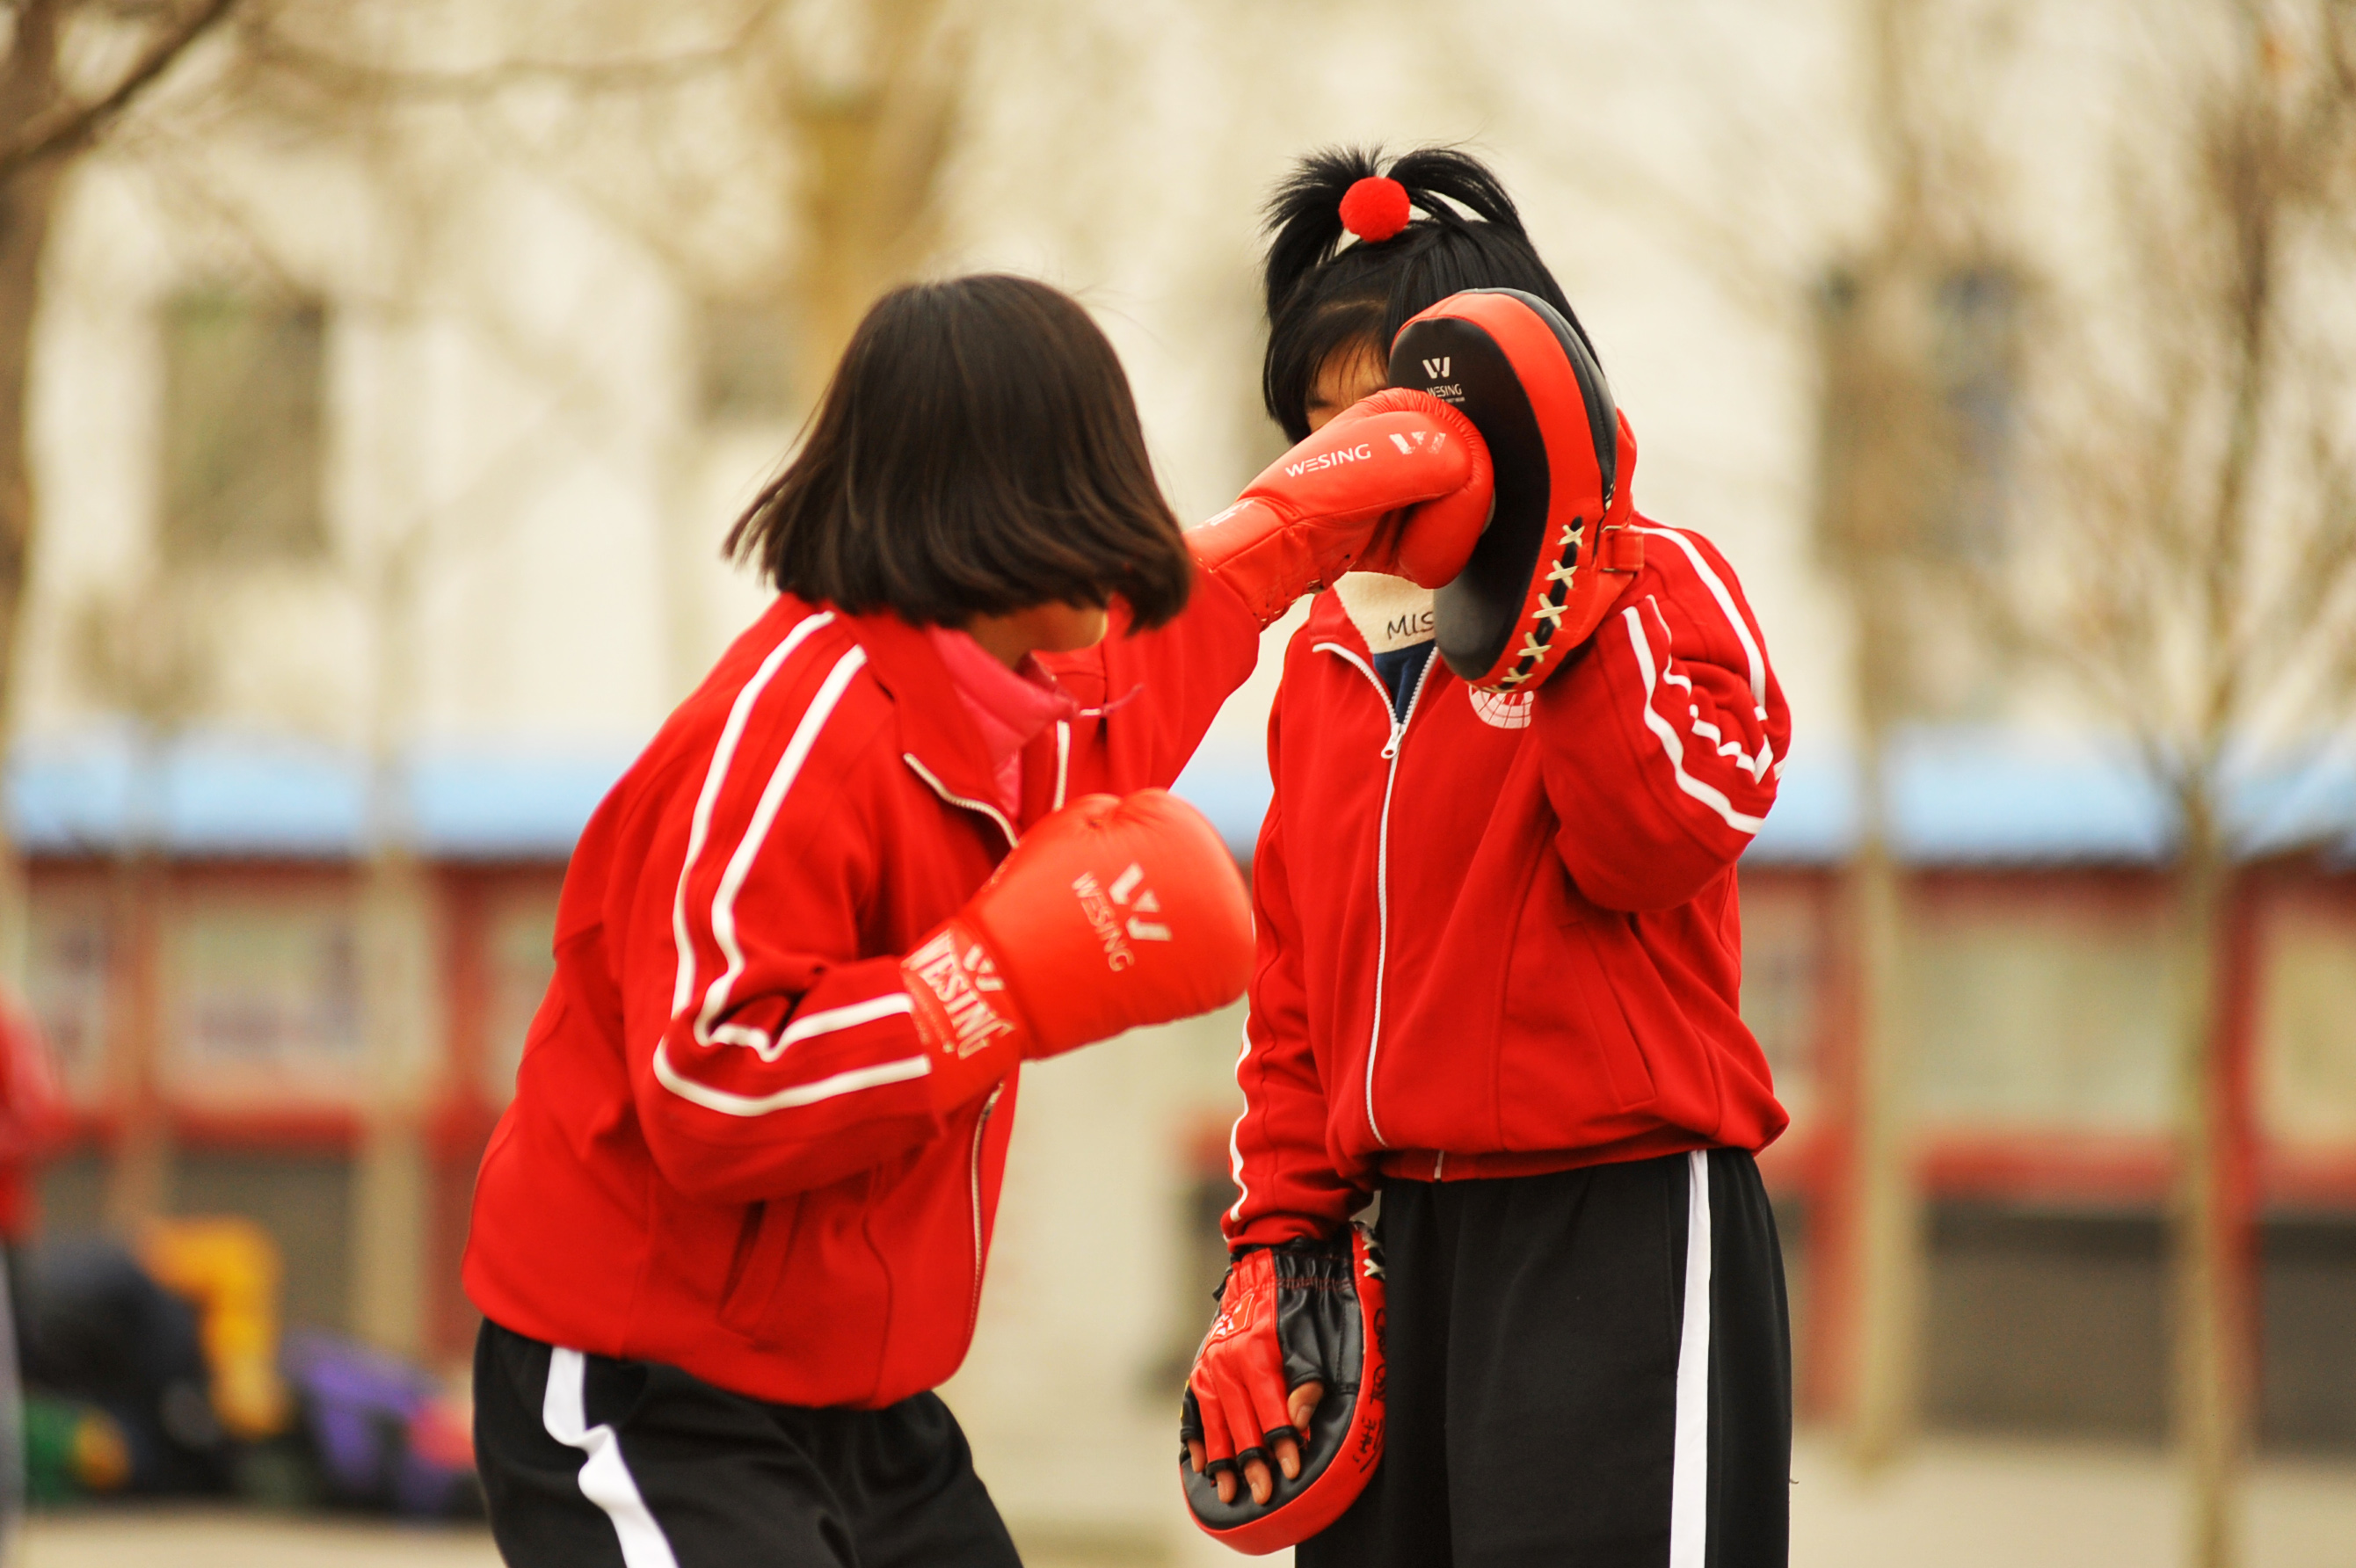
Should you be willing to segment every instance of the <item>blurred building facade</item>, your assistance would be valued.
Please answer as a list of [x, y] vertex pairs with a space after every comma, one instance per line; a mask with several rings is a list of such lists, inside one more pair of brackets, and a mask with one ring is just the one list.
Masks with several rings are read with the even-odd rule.
[[[393, 107], [367, 133], [285, 101], [193, 101], [78, 175], [50, 256], [33, 407], [42, 520], [15, 716], [10, 822], [34, 869], [27, 987], [62, 1056], [82, 1136], [46, 1183], [51, 1225], [92, 1226], [149, 1210], [252, 1213], [286, 1246], [290, 1321], [348, 1326], [432, 1359], [463, 1358], [473, 1322], [454, 1282], [472, 1171], [540, 997], [565, 852], [605, 784], [763, 600], [718, 545], [814, 395], [790, 305], [732, 275], [769, 242], [670, 226], [637, 207], [612, 140], [574, 156], [564, 131], [607, 110], [487, 92]], [[1289, 156], [1320, 142], [1473, 139], [1494, 156], [1598, 342], [1644, 444], [1642, 505], [1714, 538], [1744, 575], [1798, 719], [1784, 799], [1745, 867], [1746, 1010], [1795, 1120], [1765, 1163], [1787, 1224], [1804, 1401], [1837, 1406], [1837, 1346], [1852, 1320], [1852, 986], [1835, 878], [1854, 834], [1847, 622], [1814, 518], [1848, 203], [1841, 8], [1687, 5], [1679, 27], [1582, 8], [1497, 4], [1469, 37], [1401, 4], [1288, 11], [1172, 5], [1010, 7], [960, 37], [954, 132], [933, 193], [928, 271], [1010, 266], [1074, 289], [1122, 350], [1167, 486], [1185, 517], [1215, 512], [1277, 444], [1257, 405], [1256, 208]], [[1930, 1215], [1926, 1400], [1933, 1421], [2152, 1435], [2163, 1420], [2161, 1213], [2169, 1174], [2160, 804], [2048, 693], [2018, 694], [1956, 621], [1925, 638], [1919, 717], [1891, 764], [1893, 827], [1921, 922], [1907, 962], [1915, 1125]], [[1237, 1019], [1227, 1015], [1110, 1044], [1030, 1073], [976, 1354], [949, 1391], [1010, 1512], [1041, 1538], [1165, 1550], [1173, 1391], [1209, 1309]], [[2356, 843], [2297, 831], [2347, 804], [2327, 792], [2275, 808], [2282, 853], [2249, 866], [2236, 901], [2229, 1113], [2260, 1301], [2264, 1432], [2282, 1442], [2356, 1445], [2356, 1351], [2330, 1326], [2356, 1283]], [[1258, 752], [1272, 656], [1182, 783], [1247, 858], [1267, 787]], [[2001, 284], [1966, 269], [1953, 292], [1952, 393], [1997, 442], [2007, 396]], [[1715, 234], [1770, 198], [1788, 208], [1750, 237], [1789, 297], [1764, 311], [1726, 288]], [[773, 177], [727, 123], [702, 127], [709, 167]], [[380, 1003], [388, 919], [412, 957], [406, 1011]], [[469, 69], [508, 45], [487, 25], [445, 45]], [[1710, 117], [1711, 100], [1765, 77], [1743, 123]], [[1980, 548], [1969, 496], [1952, 518], [1954, 549]]]

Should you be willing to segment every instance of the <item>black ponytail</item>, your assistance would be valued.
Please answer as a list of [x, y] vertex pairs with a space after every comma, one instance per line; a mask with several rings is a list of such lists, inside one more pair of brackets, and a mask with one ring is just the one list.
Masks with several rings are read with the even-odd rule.
[[[1270, 236], [1263, 283], [1270, 334], [1263, 370], [1263, 395], [1269, 411], [1293, 442], [1307, 436], [1307, 401], [1320, 369], [1334, 353], [1356, 343], [1381, 356], [1408, 317], [1467, 288], [1514, 287], [1547, 300], [1586, 338], [1564, 293], [1534, 249], [1509, 195], [1487, 166], [1459, 150], [1439, 146], [1414, 150], [1382, 169], [1379, 150], [1333, 147], [1309, 154], [1276, 189], [1267, 208], [1266, 228]], [[1404, 187], [1418, 215], [1389, 238], [1345, 244], [1342, 198], [1358, 180], [1386, 175]]]

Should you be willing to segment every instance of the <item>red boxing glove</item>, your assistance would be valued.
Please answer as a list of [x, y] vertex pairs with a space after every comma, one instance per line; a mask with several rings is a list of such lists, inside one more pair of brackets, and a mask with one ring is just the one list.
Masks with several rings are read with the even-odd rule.
[[1297, 445], [1255, 480], [1233, 507], [1187, 535], [1202, 570], [1229, 584], [1266, 626], [1280, 618], [1295, 599], [1354, 569], [1394, 572], [1431, 587], [1449, 581], [1461, 570], [1486, 524], [1494, 493], [1487, 447], [1469, 421], [1447, 404], [1421, 390], [1390, 388], [1355, 404]]
[[904, 981], [931, 1062], [935, 1103], [944, 1110], [960, 1104], [1006, 1075], [1017, 1061], [1051, 1056], [1139, 1027], [1193, 1016], [1235, 1001], [1248, 983], [1255, 946], [1248, 892], [1229, 851], [1202, 813], [1162, 790], [1147, 788], [1122, 799], [1107, 794], [1084, 796], [1034, 826], [958, 914], [941, 925], [902, 961]]

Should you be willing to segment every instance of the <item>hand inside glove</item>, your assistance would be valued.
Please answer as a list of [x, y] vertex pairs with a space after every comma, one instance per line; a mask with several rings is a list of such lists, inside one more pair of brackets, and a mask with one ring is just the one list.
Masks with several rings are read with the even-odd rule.
[[1369, 1233], [1358, 1227], [1344, 1240], [1301, 1242], [1248, 1252], [1234, 1262], [1220, 1293], [1220, 1309], [1189, 1377], [1183, 1401], [1182, 1481], [1198, 1526], [1237, 1551], [1259, 1554], [1296, 1543], [1333, 1523], [1358, 1495], [1381, 1457], [1385, 1400], [1381, 1340], [1385, 1305], [1378, 1252]]

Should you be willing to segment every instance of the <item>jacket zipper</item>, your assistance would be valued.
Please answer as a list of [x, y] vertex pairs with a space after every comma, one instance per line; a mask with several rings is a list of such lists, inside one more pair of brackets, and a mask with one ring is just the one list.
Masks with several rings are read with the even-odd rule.
[[[985, 1098], [973, 1135], [969, 1156], [969, 1192], [973, 1248], [973, 1281], [969, 1299], [967, 1337], [969, 1341], [977, 1325], [984, 1269], [984, 1245], [981, 1184], [981, 1170], [984, 1137], [991, 1115], [1005, 1089], [1002, 1082]], [[1001, 812], [989, 804], [956, 795], [912, 753], [904, 752], [904, 762], [947, 803], [985, 815], [1002, 830], [1011, 848], [1019, 840], [1016, 829]]]
[[1376, 688], [1391, 722], [1388, 736], [1379, 754], [1387, 765], [1378, 827], [1377, 864], [1378, 949], [1375, 979], [1374, 1015], [1370, 1029], [1365, 1073], [1365, 1112], [1370, 1134], [1379, 1147], [1389, 1147], [1380, 1130], [1374, 1105], [1374, 1079], [1381, 1033], [1387, 952], [1387, 845], [1388, 821], [1399, 754], [1405, 734], [1430, 677], [1437, 651], [1427, 656], [1403, 713], [1393, 714], [1390, 692], [1368, 663], [1340, 644], [1320, 643], [1314, 648], [1334, 653], [1358, 668]]
[[1011, 848], [1018, 840], [1019, 835], [1014, 826], [1001, 811], [991, 804], [955, 794], [912, 752], [904, 752], [904, 762], [942, 799], [951, 805], [987, 816], [1003, 833]]
[[982, 1210], [981, 1174], [984, 1136], [994, 1108], [1005, 1090], [1003, 1082], [992, 1089], [983, 1104], [972, 1139], [969, 1165], [969, 1193], [971, 1204], [973, 1243], [973, 1282], [970, 1295], [967, 1339], [969, 1343], [978, 1324], [979, 1304], [983, 1280], [985, 1256]]

